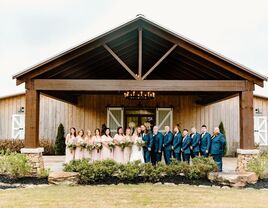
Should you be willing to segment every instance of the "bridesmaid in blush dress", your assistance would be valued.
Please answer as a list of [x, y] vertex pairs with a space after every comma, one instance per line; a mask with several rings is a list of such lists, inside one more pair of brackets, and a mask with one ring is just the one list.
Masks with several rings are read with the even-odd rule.
[[76, 139], [76, 144], [77, 146], [75, 152], [75, 160], [80, 160], [84, 158], [84, 148], [79, 145], [86, 143], [85, 142], [83, 136], [84, 138], [84, 132], [82, 129], [78, 131], [78, 135]]
[[[132, 147], [130, 146], [128, 146], [124, 148], [124, 163], [128, 163], [130, 158], [131, 150]], [[126, 128], [125, 135], [125, 139], [124, 137], [125, 142], [129, 143], [129, 145], [132, 141], [131, 136], [131, 130], [128, 126], [128, 128]]]
[[[93, 142], [91, 132], [92, 131], [88, 130], [87, 129], [85, 139], [85, 143], [88, 145], [93, 145]], [[86, 149], [84, 149], [84, 158], [87, 159], [92, 160], [92, 150], [91, 152]]]
[[[94, 134], [95, 132], [95, 134], [92, 139], [94, 145], [100, 143], [101, 143], [100, 129], [98, 128], [96, 128]], [[100, 160], [101, 158], [101, 150], [97, 150], [95, 147], [92, 152], [92, 161]]]
[[70, 161], [74, 160], [75, 150], [72, 150], [72, 151], [68, 148], [68, 144], [75, 144], [76, 142], [76, 130], [73, 126], [71, 129], [70, 127], [70, 133], [68, 133], [65, 139], [66, 148], [65, 151], [65, 163], [69, 163]]
[[104, 135], [102, 135], [102, 143], [103, 147], [101, 153], [101, 160], [113, 159], [113, 149], [112, 151], [109, 147], [109, 143], [113, 141], [112, 136], [111, 138], [111, 133], [109, 128], [106, 128]]
[[114, 149], [114, 156], [113, 156], [115, 161], [119, 163], [124, 163], [124, 150], [119, 146], [117, 145], [121, 142], [124, 142], [124, 138], [123, 129], [122, 127], [118, 127], [117, 129], [117, 133], [114, 137], [114, 141], [116, 145]]

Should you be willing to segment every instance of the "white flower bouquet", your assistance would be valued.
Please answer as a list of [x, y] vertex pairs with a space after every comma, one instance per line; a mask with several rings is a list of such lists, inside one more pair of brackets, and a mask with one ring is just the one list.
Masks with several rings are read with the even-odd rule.
[[91, 151], [96, 147], [92, 144], [87, 144], [87, 146], [86, 147], [89, 152], [93, 152]]
[[95, 144], [94, 146], [95, 150], [96, 148], [98, 153], [102, 148], [103, 147], [101, 142], [99, 142]]
[[112, 152], [112, 151], [115, 147], [116, 146], [114, 142], [112, 141], [111, 140], [108, 144], [109, 147], [111, 152]]
[[120, 147], [122, 151], [123, 151], [126, 146], [124, 145], [126, 145], [125, 141], [119, 141], [117, 145], [118, 146]]
[[87, 143], [83, 141], [80, 141], [78, 144], [78, 145], [81, 149], [82, 150], [87, 148]]
[[76, 149], [76, 144], [72, 143], [68, 143], [67, 146], [68, 150], [69, 148], [71, 153]]

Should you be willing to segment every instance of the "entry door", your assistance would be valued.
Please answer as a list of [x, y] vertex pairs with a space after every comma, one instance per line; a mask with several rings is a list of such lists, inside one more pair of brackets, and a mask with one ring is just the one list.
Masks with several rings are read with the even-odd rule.
[[254, 137], [255, 143], [260, 145], [262, 146], [266, 146], [268, 145], [267, 130], [267, 117], [265, 116], [255, 116], [254, 119]]
[[166, 126], [170, 126], [171, 131], [173, 128], [173, 109], [171, 108], [157, 108], [156, 111], [156, 124], [159, 128], [159, 131], [163, 133], [164, 131], [164, 127]]
[[24, 135], [25, 121], [25, 116], [22, 114], [13, 114], [12, 117], [12, 138], [15, 139], [24, 139]]
[[107, 126], [110, 128], [112, 136], [114, 136], [116, 133], [119, 126], [123, 127], [123, 119], [124, 109], [120, 107], [111, 107], [107, 108]]

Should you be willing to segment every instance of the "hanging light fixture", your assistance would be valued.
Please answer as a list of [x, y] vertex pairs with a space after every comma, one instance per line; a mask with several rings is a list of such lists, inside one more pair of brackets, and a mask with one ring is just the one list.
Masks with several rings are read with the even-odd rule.
[[155, 97], [155, 92], [147, 91], [126, 91], [128, 92], [124, 92], [124, 96], [126, 99], [135, 100], [147, 100], [154, 99]]

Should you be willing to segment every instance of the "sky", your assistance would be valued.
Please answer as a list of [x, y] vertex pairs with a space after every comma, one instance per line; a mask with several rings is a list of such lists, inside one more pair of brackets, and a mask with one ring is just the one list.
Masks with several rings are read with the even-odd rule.
[[[263, 75], [268, 76], [268, 0], [262, 0], [186, 0], [136, 0], [132, 1], [124, 0], [23, 0], [0, 0], [0, 96], [24, 92], [24, 85], [16, 86], [15, 80], [12, 80], [12, 75], [16, 74], [61, 52], [103, 33], [132, 19], [138, 14], [142, 14], [147, 18], [161, 25], [231, 59]], [[255, 94], [268, 96], [268, 84], [265, 82], [265, 88], [256, 87]]]

